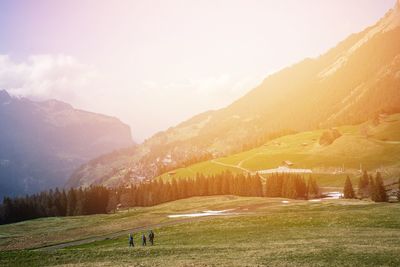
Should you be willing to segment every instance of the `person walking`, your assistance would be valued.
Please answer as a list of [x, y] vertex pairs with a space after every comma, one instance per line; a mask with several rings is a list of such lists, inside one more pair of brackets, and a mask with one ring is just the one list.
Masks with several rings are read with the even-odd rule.
[[148, 236], [149, 238], [150, 243], [153, 247], [154, 243], [154, 233], [151, 229]]
[[142, 236], [142, 246], [146, 246], [146, 236], [144, 233]]
[[129, 235], [129, 247], [134, 247], [134, 242], [133, 235], [131, 232]]

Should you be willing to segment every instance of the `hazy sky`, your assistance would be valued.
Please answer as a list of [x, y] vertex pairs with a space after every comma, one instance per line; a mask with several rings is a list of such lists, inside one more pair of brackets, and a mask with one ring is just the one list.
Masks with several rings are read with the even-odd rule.
[[0, 6], [0, 88], [9, 90], [12, 94], [40, 99], [54, 98], [68, 102], [78, 108], [115, 116], [130, 125], [134, 139], [140, 141], [154, 133], [172, 126], [197, 113], [225, 106], [247, 92], [269, 74], [306, 57], [316, 57], [352, 33], [360, 31], [373, 24], [394, 5], [395, 0], [251, 0], [233, 1], [202, 0], [124, 1], [77, 0], [59, 1], [32, 1], [2, 0]]

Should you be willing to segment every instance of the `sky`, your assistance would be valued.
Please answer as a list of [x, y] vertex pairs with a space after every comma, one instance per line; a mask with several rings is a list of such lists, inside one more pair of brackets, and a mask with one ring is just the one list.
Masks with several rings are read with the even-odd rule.
[[41, 100], [53, 98], [70, 103], [77, 108], [117, 117], [130, 126], [134, 140], [140, 142], [157, 132], [178, 124], [196, 114], [212, 109], [222, 108], [247, 93], [270, 74], [308, 57], [317, 57], [352, 33], [356, 33], [373, 24], [395, 5], [394, 0], [198, 0], [120, 0], [116, 1], [96, 0], [71, 0], [67, 1], [39, 0], [1, 0], [0, 7], [0, 89], [7, 89], [12, 95]]

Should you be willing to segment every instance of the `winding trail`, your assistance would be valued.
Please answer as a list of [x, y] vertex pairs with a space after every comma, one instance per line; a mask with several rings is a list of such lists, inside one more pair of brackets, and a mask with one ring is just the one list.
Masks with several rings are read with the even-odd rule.
[[220, 165], [226, 167], [236, 168], [241, 170], [247, 173], [251, 173], [251, 171], [248, 171], [250, 170], [244, 168], [237, 165], [228, 164], [216, 161], [217, 160], [211, 160], [212, 163]]

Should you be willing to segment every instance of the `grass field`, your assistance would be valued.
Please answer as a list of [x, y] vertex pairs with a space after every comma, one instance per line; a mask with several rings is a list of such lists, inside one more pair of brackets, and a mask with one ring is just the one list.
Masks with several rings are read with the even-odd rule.
[[[320, 146], [319, 139], [324, 130], [318, 130], [289, 135], [275, 139], [255, 149], [237, 154], [200, 163], [176, 170], [176, 174], [172, 176], [167, 173], [159, 177], [167, 181], [173, 177], [179, 178], [184, 177], [194, 177], [196, 173], [217, 174], [227, 169], [236, 173], [247, 172], [254, 172], [267, 169], [275, 168], [281, 165], [284, 160], [288, 160], [294, 163], [294, 167], [312, 169], [315, 176], [323, 186], [337, 187], [343, 185], [346, 175], [350, 175], [354, 180], [360, 175], [359, 171], [360, 167], [371, 172], [381, 171], [385, 179], [396, 178], [400, 175], [400, 114], [395, 114], [382, 119], [378, 125], [368, 122], [358, 125], [337, 127], [342, 135], [329, 146]], [[344, 167], [344, 174], [334, 171]]]
[[[229, 196], [216, 196], [181, 200], [153, 207], [120, 212], [116, 214], [68, 218], [49, 218], [8, 225], [0, 226], [1, 241], [0, 266], [184, 266], [400, 266], [400, 203], [378, 204], [367, 201], [351, 200], [324, 200], [320, 202], [299, 201], [289, 200], [289, 204], [283, 204], [282, 199], [248, 198]], [[156, 235], [156, 246], [128, 248], [127, 234], [117, 235], [107, 240], [105, 236], [97, 241], [55, 250], [50, 247], [37, 250], [7, 250], [13, 247], [5, 244], [9, 241], [14, 242], [25, 235], [31, 235], [25, 248], [42, 246], [49, 243], [46, 238], [56, 233], [60, 236], [54, 243], [114, 232], [145, 225], [172, 220], [166, 215], [224, 209], [234, 209], [235, 215], [201, 218], [166, 226], [154, 227]], [[135, 242], [138, 246], [141, 231], [135, 231]], [[139, 218], [148, 218], [141, 222]]]

